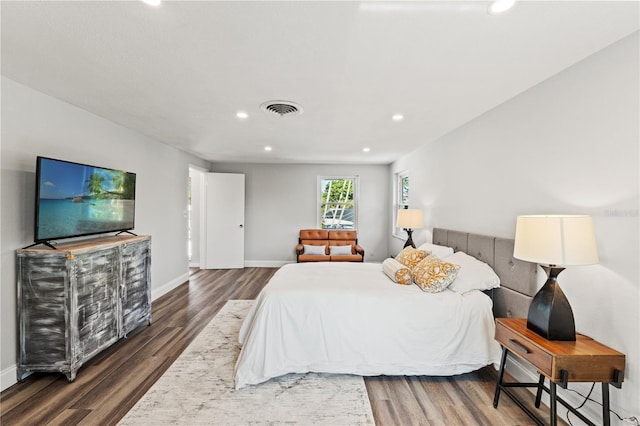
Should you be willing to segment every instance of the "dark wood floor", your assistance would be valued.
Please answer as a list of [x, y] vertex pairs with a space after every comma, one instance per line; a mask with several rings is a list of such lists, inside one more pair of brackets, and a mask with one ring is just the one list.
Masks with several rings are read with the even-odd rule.
[[[34, 374], [0, 394], [0, 424], [7, 425], [80, 424], [91, 425], [116, 424], [137, 401], [166, 370], [225, 303], [231, 299], [254, 299], [276, 270], [275, 268], [247, 268], [243, 270], [197, 271], [191, 275], [190, 280], [153, 302], [153, 325], [140, 327], [136, 332], [99, 355], [81, 368], [75, 381], [71, 384], [61, 374]], [[494, 409], [492, 404], [496, 373], [491, 366], [476, 372], [452, 377], [369, 377], [365, 381], [377, 425], [529, 425], [534, 423], [505, 395], [501, 397], [499, 409]], [[536, 410], [531, 402], [531, 408], [545, 418], [549, 415], [546, 407]], [[526, 395], [527, 400], [534, 399]]]

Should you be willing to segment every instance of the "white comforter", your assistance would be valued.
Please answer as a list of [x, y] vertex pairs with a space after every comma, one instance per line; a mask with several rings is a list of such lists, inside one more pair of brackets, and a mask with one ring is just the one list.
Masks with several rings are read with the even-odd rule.
[[448, 290], [435, 294], [422, 292], [416, 285], [396, 285], [383, 272], [380, 263], [304, 263], [286, 265], [279, 270], [259, 295], [245, 319], [239, 334], [239, 341], [243, 346], [236, 364], [235, 379], [236, 389], [259, 383], [287, 373], [324, 372], [363, 375], [453, 375], [472, 371], [499, 360], [500, 350], [494, 338], [494, 323], [491, 298], [478, 291], [459, 294]]

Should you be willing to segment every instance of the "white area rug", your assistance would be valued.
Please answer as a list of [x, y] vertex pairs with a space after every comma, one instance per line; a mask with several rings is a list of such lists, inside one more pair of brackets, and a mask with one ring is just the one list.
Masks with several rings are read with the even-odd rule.
[[121, 421], [120, 425], [277, 425], [283, 424], [316, 425], [373, 425], [374, 421], [363, 378], [358, 376], [321, 374], [292, 374], [273, 379], [265, 383], [235, 391], [233, 379], [234, 366], [241, 347], [237, 341], [238, 332], [252, 301], [231, 300], [227, 303], [164, 374]]

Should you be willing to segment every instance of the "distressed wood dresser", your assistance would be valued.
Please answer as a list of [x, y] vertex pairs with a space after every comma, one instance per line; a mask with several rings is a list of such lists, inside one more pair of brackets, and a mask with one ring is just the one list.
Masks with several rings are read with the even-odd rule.
[[88, 360], [123, 337], [143, 323], [151, 324], [151, 297], [150, 288], [151, 236], [115, 236], [59, 245], [56, 250], [35, 248], [17, 250], [17, 279], [18, 345], [17, 375], [19, 381], [31, 372], [38, 371], [59, 372], [65, 374], [69, 381], [73, 381], [79, 368]]

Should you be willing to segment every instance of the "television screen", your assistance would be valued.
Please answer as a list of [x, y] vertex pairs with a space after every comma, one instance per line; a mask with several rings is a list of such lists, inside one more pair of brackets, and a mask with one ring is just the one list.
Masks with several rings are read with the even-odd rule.
[[37, 242], [118, 231], [130, 230], [134, 228], [136, 175], [133, 173], [43, 157], [37, 157], [36, 186], [35, 242]]

